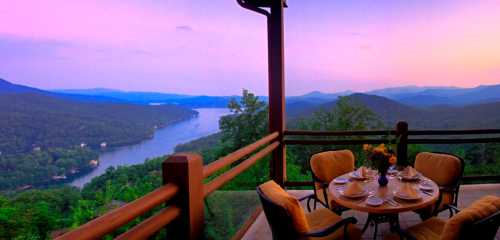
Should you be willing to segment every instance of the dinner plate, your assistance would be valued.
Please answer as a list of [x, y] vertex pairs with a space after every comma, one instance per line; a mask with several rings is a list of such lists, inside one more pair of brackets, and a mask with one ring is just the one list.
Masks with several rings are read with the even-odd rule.
[[422, 198], [421, 196], [417, 194], [418, 195], [413, 197], [408, 195], [401, 192], [396, 192], [395, 194], [395, 198], [396, 196], [397, 198], [409, 201], [413, 201], [418, 200]]
[[416, 174], [415, 176], [411, 177], [408, 176], [403, 174], [400, 174], [399, 176], [401, 180], [406, 181], [416, 181], [420, 179], [420, 174]]
[[419, 184], [419, 188], [424, 191], [432, 191], [434, 190], [432, 186], [433, 185], [427, 184], [423, 183], [425, 184]]
[[340, 178], [336, 178], [332, 181], [336, 184], [344, 184], [348, 183], [349, 180], [348, 179], [343, 177], [338, 177]]
[[366, 177], [360, 176], [358, 172], [351, 172], [349, 175], [350, 177], [356, 180], [364, 180], [368, 178]]
[[378, 197], [368, 197], [365, 202], [367, 205], [375, 207], [382, 205], [384, 202], [384, 200]]
[[350, 198], [359, 198], [364, 197], [368, 195], [368, 193], [365, 189], [363, 192], [356, 194], [350, 195], [346, 195], [344, 191], [339, 191], [339, 192], [343, 197]]

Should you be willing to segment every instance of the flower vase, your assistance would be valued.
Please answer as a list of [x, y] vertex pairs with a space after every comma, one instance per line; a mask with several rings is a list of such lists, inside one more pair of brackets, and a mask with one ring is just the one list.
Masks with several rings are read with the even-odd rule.
[[386, 186], [387, 186], [388, 182], [389, 182], [387, 178], [385, 173], [381, 174], [383, 173], [381, 173], [378, 179], [379, 186], [383, 187]]

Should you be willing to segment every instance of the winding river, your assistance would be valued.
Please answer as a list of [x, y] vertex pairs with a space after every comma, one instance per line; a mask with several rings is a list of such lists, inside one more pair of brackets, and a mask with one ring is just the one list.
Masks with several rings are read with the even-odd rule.
[[70, 184], [74, 186], [81, 187], [85, 184], [91, 181], [91, 179], [104, 173], [108, 167], [112, 167], [130, 165], [143, 163], [146, 159], [161, 156], [173, 152], [176, 145], [187, 142], [218, 132], [219, 128], [218, 120], [221, 116], [229, 114], [229, 110], [225, 108], [201, 108], [195, 110], [199, 112], [198, 117], [174, 124], [158, 130], [154, 134], [153, 138], [134, 145], [121, 147], [108, 152], [102, 153], [99, 157], [100, 165], [95, 169], [89, 173], [73, 180]]

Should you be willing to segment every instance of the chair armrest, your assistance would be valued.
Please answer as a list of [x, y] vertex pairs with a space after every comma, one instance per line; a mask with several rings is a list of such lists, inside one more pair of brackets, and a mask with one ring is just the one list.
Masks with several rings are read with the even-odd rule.
[[306, 200], [307, 200], [307, 204], [306, 204], [308, 212], [311, 212], [310, 201], [314, 199], [315, 199], [315, 194], [313, 193], [309, 195], [307, 195], [296, 199], [300, 202]]
[[323, 229], [318, 230], [309, 232], [304, 234], [304, 236], [309, 237], [323, 237], [329, 235], [334, 232], [341, 228], [345, 229], [344, 230], [344, 234], [347, 234], [347, 228], [349, 224], [356, 224], [357, 220], [353, 217], [349, 217], [341, 220], [330, 226]]

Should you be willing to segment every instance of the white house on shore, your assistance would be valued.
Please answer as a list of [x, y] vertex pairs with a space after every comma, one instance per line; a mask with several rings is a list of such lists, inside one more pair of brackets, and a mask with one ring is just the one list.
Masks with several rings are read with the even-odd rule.
[[90, 160], [89, 163], [90, 166], [93, 167], [97, 167], [99, 164], [98, 160], [93, 159], [95, 160]]
[[107, 143], [106, 142], [102, 142], [100, 145], [101, 148], [106, 148], [107, 147]]

